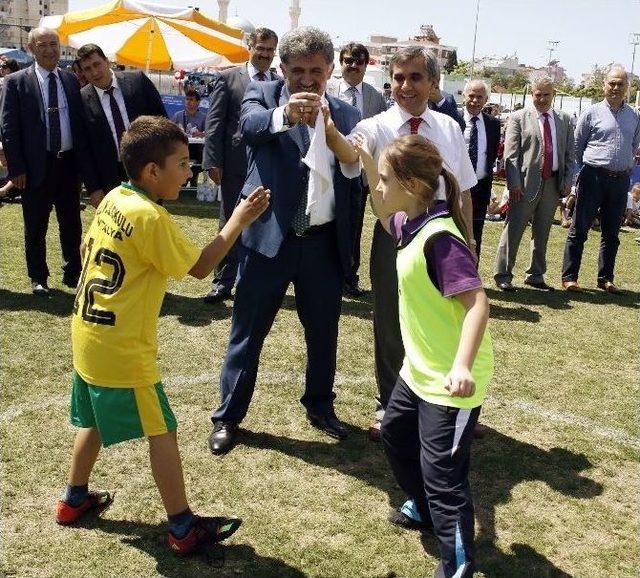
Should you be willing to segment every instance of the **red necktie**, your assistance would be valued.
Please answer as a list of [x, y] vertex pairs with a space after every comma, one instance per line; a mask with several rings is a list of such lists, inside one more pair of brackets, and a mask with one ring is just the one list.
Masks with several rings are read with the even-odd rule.
[[542, 178], [547, 179], [552, 176], [553, 168], [553, 144], [551, 130], [548, 113], [543, 113], [544, 121], [543, 119], [544, 135], [544, 150], [543, 157]]
[[413, 117], [409, 119], [410, 129], [411, 134], [416, 134], [418, 133], [418, 129], [423, 120], [421, 117]]

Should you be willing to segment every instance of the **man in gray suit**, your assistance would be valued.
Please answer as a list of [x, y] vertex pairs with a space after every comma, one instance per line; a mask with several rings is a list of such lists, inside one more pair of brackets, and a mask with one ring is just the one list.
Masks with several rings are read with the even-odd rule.
[[[338, 90], [338, 98], [358, 108], [362, 119], [370, 118], [386, 110], [387, 106], [383, 95], [371, 85], [363, 81], [370, 58], [368, 50], [365, 46], [359, 43], [351, 42], [341, 48], [339, 58], [342, 74], [342, 78]], [[362, 193], [360, 201], [360, 209], [354, 227], [354, 238], [353, 265], [351, 271], [347, 272], [345, 280], [345, 292], [350, 295], [356, 297], [362, 294], [359, 284], [358, 270], [360, 265], [360, 252], [361, 236], [368, 193], [369, 189], [364, 173], [362, 179]]]
[[532, 251], [530, 264], [525, 273], [524, 284], [546, 292], [554, 289], [543, 280], [546, 269], [546, 247], [551, 226], [560, 198], [570, 192], [574, 167], [574, 140], [571, 119], [568, 114], [551, 109], [555, 92], [552, 78], [543, 75], [531, 81], [531, 91], [534, 107], [520, 110], [510, 116], [506, 130], [504, 155], [509, 197], [509, 209], [497, 251], [494, 275], [495, 283], [502, 291], [514, 291], [512, 272], [520, 243], [528, 222], [532, 221]]
[[[250, 58], [247, 64], [225, 70], [218, 75], [214, 82], [205, 127], [205, 144], [203, 154], [203, 169], [208, 171], [210, 178], [221, 187], [222, 199], [219, 218], [219, 228], [223, 227], [235, 208], [240, 191], [245, 180], [247, 168], [246, 145], [242, 140], [239, 128], [240, 109], [245, 92], [250, 82], [273, 81], [279, 78], [270, 68], [278, 42], [278, 34], [267, 28], [258, 28], [254, 33], [250, 34], [247, 41]], [[217, 303], [229, 298], [234, 285], [238, 266], [237, 248], [230, 251], [217, 268], [210, 292], [203, 298], [206, 303]]]

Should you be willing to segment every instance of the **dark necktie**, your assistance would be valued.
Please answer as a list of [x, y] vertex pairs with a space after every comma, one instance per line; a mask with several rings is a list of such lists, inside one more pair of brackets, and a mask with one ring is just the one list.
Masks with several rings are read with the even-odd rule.
[[117, 139], [118, 147], [119, 148], [122, 136], [126, 129], [124, 123], [119, 107], [115, 98], [113, 94], [115, 87], [111, 86], [110, 88], [105, 91], [109, 96], [110, 105], [114, 126], [115, 131]]
[[552, 177], [553, 165], [553, 144], [551, 130], [548, 113], [543, 113], [544, 141], [544, 151], [542, 173], [543, 180]]
[[[292, 229], [298, 234], [302, 234], [310, 225], [310, 217], [306, 212], [308, 197], [308, 179], [306, 179], [304, 183], [304, 188], [301, 195], [300, 201], [292, 221]], [[310, 140], [307, 125], [302, 124], [298, 124], [294, 130], [298, 130], [301, 136], [303, 143], [303, 156], [306, 155], [310, 145]]]
[[423, 120], [421, 117], [411, 117], [413, 118], [409, 119], [410, 131], [411, 134], [418, 134], [418, 131], [419, 127]]
[[350, 104], [355, 107], [357, 108], [357, 89], [354, 87], [350, 87], [346, 92], [350, 94], [351, 100]]
[[259, 81], [264, 81], [266, 80], [266, 76], [264, 72], [260, 71], [256, 74], [255, 78]]
[[477, 115], [470, 118], [472, 123], [471, 127], [469, 143], [468, 147], [468, 151], [469, 155], [474, 171], [477, 170], [478, 154], [478, 130], [477, 125], [478, 119]]
[[47, 109], [49, 124], [49, 152], [58, 153], [61, 149], [61, 128], [59, 110], [57, 80], [55, 73], [51, 72], [48, 77], [48, 109]]

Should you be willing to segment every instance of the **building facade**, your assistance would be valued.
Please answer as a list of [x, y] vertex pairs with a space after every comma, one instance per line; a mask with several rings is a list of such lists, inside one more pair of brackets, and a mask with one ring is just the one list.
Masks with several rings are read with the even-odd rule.
[[[43, 16], [59, 14], [65, 14], [68, 10], [68, 0], [0, 0], [0, 47], [26, 49], [28, 33], [31, 29], [37, 27]], [[62, 47], [62, 59], [73, 59], [75, 51], [66, 47]]]

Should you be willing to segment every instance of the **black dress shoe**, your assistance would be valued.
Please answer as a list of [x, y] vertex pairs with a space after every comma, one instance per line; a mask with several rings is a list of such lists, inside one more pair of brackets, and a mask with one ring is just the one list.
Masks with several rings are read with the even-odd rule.
[[360, 297], [365, 293], [359, 286], [358, 282], [353, 283], [345, 283], [344, 288], [344, 293], [352, 297]]
[[513, 292], [517, 289], [513, 286], [511, 282], [499, 282], [498, 284], [497, 282], [497, 287], [501, 290], [507, 292]]
[[234, 445], [238, 429], [238, 425], [230, 422], [217, 422], [209, 438], [209, 447], [211, 452], [216, 455], [224, 454], [231, 450]]
[[32, 293], [37, 296], [48, 296], [49, 292], [49, 289], [46, 282], [41, 283], [37, 281], [32, 280], [31, 286], [32, 288]]
[[215, 304], [223, 301], [227, 299], [231, 299], [231, 290], [225, 288], [219, 287], [215, 287], [217, 288], [212, 288], [210, 292], [203, 298], [204, 302], [208, 304]]
[[341, 440], [346, 439], [348, 435], [346, 428], [335, 415], [325, 414], [314, 414], [310, 412], [307, 412], [307, 417], [311, 425], [323, 431], [331, 437]]
[[535, 282], [537, 281], [530, 281], [524, 280], [524, 284], [539, 290], [548, 292], [556, 290], [555, 289], [555, 288], [547, 284], [543, 281]]

